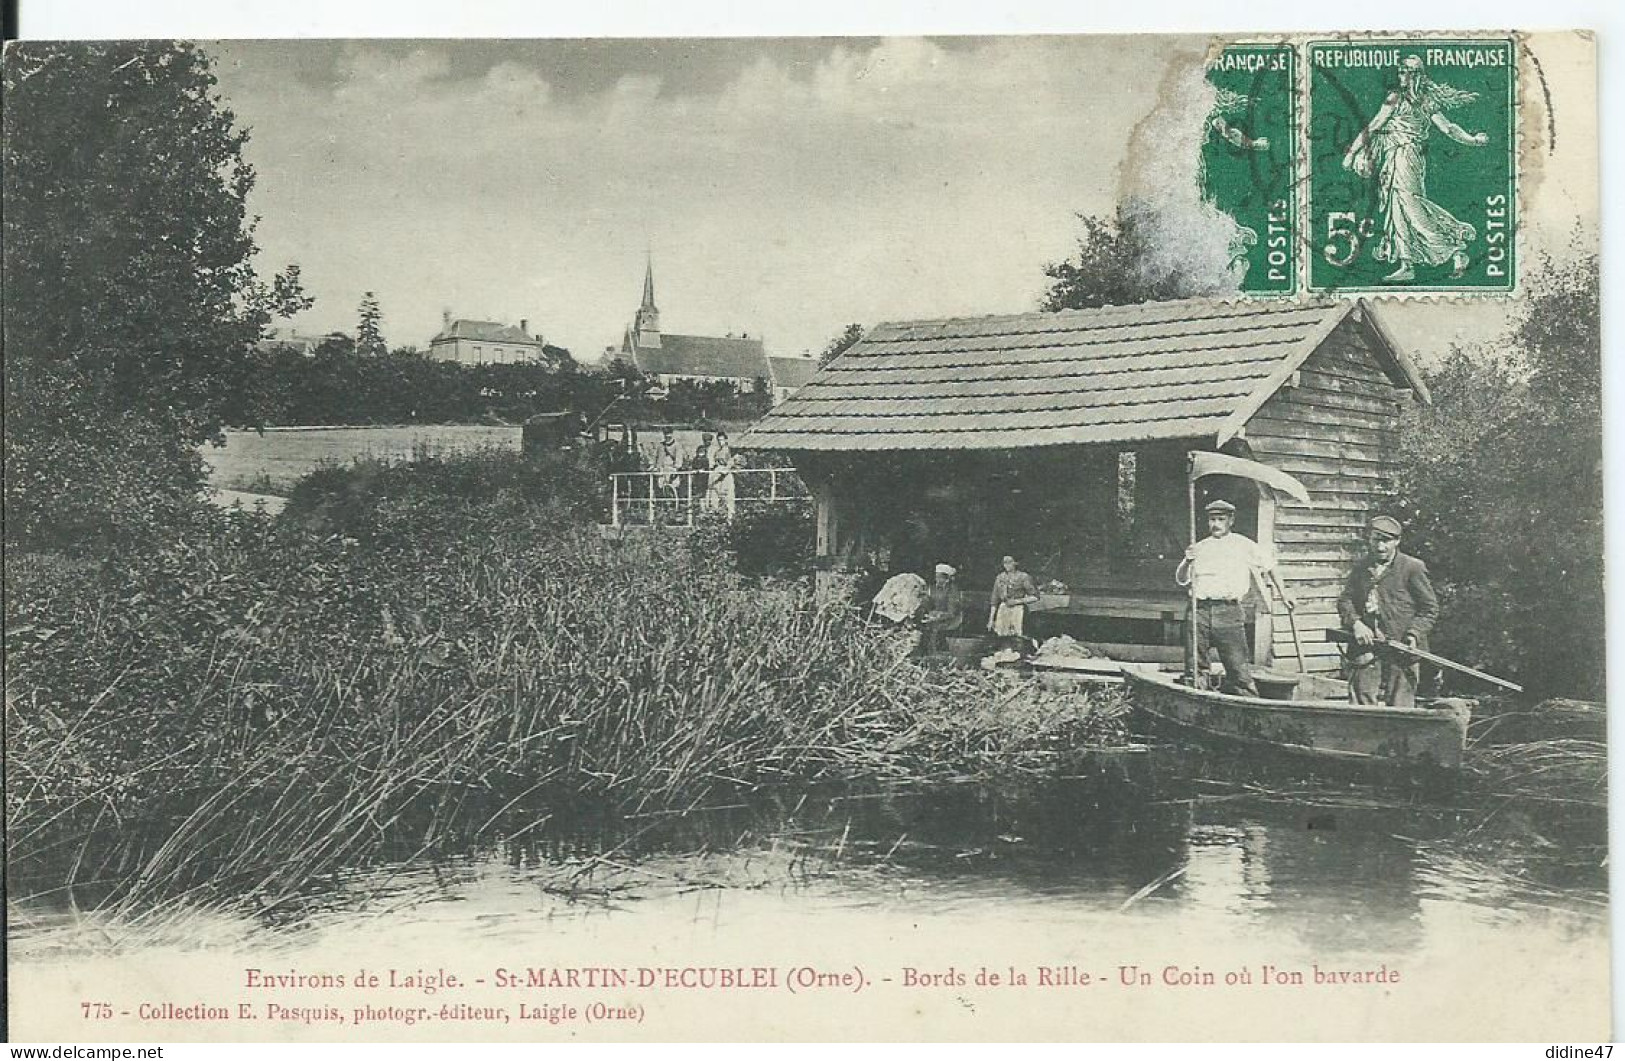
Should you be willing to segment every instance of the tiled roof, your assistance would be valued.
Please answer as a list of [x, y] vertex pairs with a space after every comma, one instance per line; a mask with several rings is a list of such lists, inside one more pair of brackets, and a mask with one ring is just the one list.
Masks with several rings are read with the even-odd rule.
[[769, 370], [762, 340], [754, 339], [677, 335], [660, 333], [660, 347], [638, 346], [635, 352], [635, 364], [640, 371], [649, 375], [676, 375], [748, 380], [768, 377]]
[[805, 385], [815, 373], [818, 367], [817, 359], [801, 357], [780, 357], [768, 356], [772, 383], [775, 387], [796, 389]]
[[[1063, 444], [1126, 442], [1232, 434], [1357, 307], [1365, 320], [1371, 309], [1351, 301], [1225, 303], [1206, 299], [1048, 313], [880, 324], [755, 426], [741, 444], [763, 449], [816, 450], [1004, 449]], [[1393, 375], [1427, 394], [1409, 361], [1386, 341], [1373, 319], [1379, 347], [1391, 355]]]
[[544, 344], [540, 337], [529, 335], [517, 326], [491, 321], [459, 319], [452, 322], [432, 339], [430, 343], [462, 339], [485, 342], [494, 342], [535, 345], [539, 347]]
[[331, 332], [318, 335], [309, 335], [298, 332], [296, 329], [272, 328], [269, 335], [256, 343], [256, 349], [262, 352], [291, 352], [310, 357], [321, 344], [330, 340], [343, 340], [347, 338], [342, 332]]

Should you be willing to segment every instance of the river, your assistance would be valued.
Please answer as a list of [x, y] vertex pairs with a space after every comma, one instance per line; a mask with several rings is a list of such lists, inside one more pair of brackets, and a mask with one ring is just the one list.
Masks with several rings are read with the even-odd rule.
[[612, 829], [500, 845], [429, 863], [407, 859], [329, 881], [302, 904], [244, 916], [177, 907], [114, 919], [39, 903], [12, 905], [13, 1035], [83, 1039], [777, 1039], [1505, 1039], [1577, 1041], [1608, 1035], [1608, 960], [1603, 818], [1598, 808], [1512, 803], [1488, 793], [1453, 793], [1412, 805], [1342, 788], [1270, 792], [1257, 786], [1144, 779], [1015, 799], [974, 788], [929, 798], [904, 794], [818, 795], [630, 821]]

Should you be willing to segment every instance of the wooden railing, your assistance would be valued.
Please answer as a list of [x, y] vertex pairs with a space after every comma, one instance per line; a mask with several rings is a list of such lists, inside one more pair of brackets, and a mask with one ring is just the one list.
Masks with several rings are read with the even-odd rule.
[[810, 493], [793, 468], [742, 468], [723, 473], [697, 469], [666, 472], [624, 472], [611, 474], [611, 525], [693, 525], [699, 517], [713, 516], [731, 521], [743, 505], [773, 505], [810, 500]]

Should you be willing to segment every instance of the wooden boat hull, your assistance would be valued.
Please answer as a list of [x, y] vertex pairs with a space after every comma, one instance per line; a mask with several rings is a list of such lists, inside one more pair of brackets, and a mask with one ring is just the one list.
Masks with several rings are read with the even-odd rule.
[[1461, 767], [1471, 706], [1469, 701], [1450, 701], [1427, 707], [1393, 708], [1320, 700], [1296, 701], [1272, 700], [1191, 689], [1162, 674], [1126, 673], [1136, 709], [1156, 722], [1206, 743], [1285, 753], [1322, 762], [1450, 772]]

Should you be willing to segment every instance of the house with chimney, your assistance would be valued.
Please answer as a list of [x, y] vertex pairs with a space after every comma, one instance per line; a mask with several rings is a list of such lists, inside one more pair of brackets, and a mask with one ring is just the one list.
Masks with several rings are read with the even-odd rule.
[[450, 310], [445, 310], [442, 330], [429, 341], [429, 355], [432, 359], [472, 365], [483, 364], [507, 364], [537, 362], [552, 363], [558, 360], [541, 335], [530, 333], [528, 319], [521, 319], [517, 326], [501, 322], [452, 317]]

